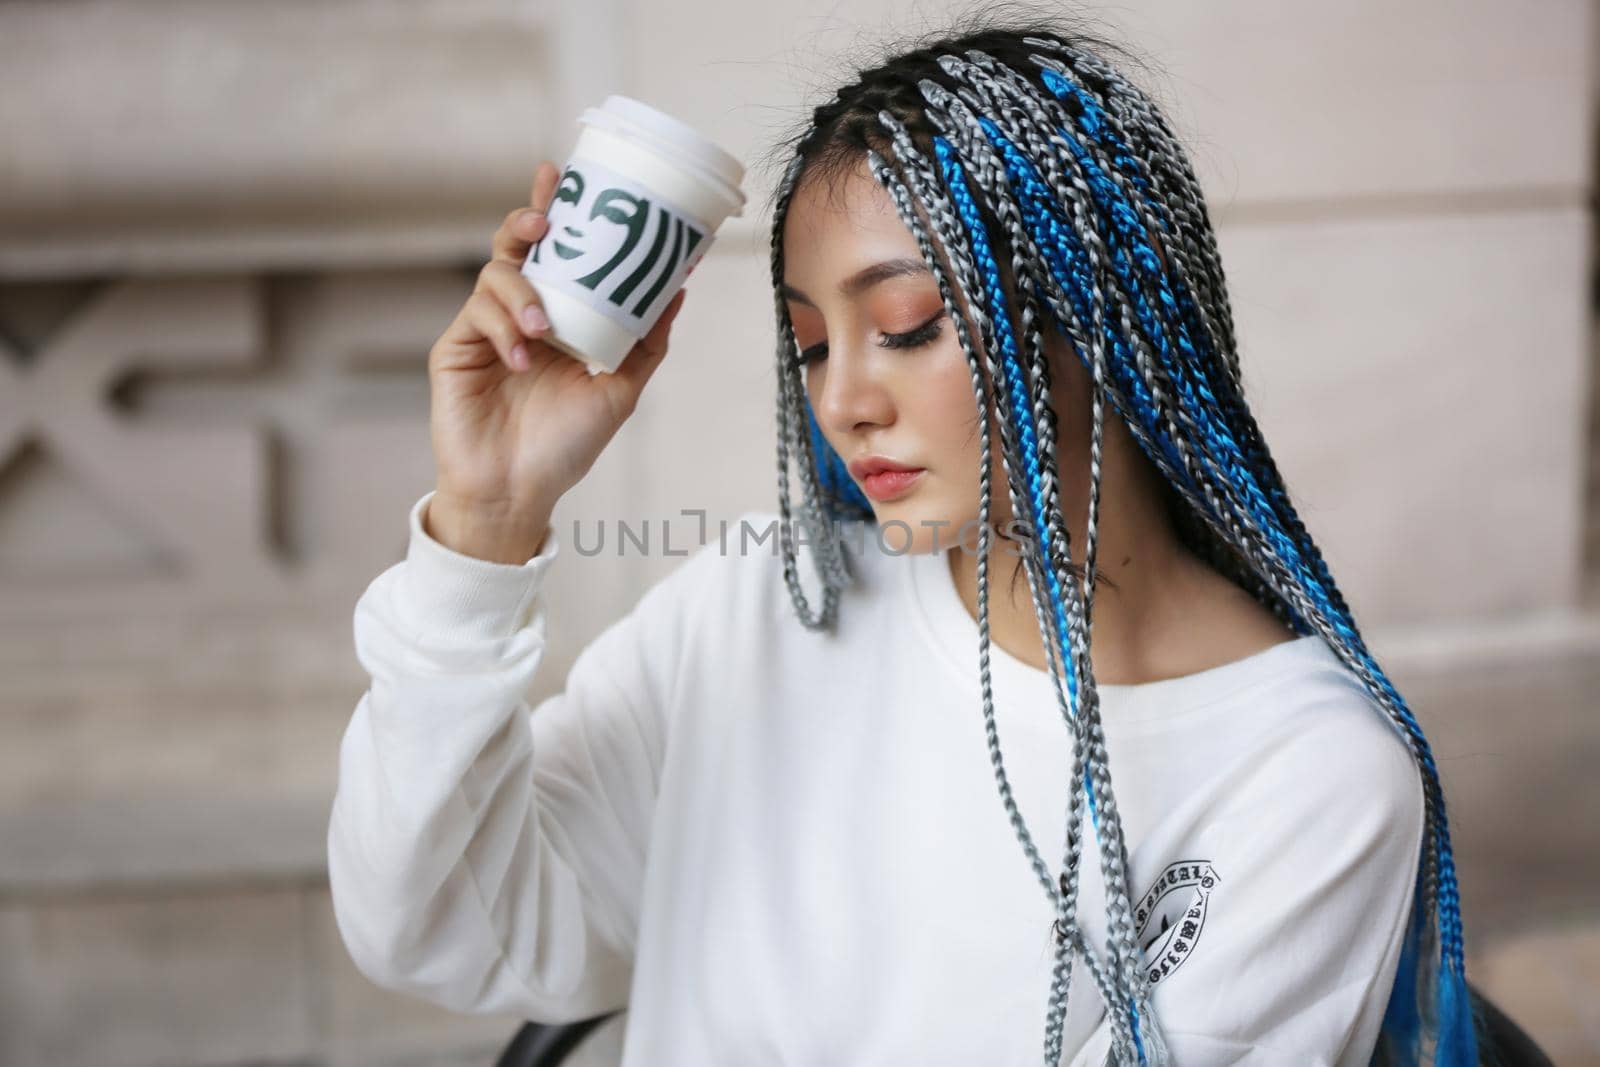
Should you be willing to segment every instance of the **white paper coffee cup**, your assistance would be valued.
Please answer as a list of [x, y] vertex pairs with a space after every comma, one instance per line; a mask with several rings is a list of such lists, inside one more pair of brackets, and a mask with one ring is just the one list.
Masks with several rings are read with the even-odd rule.
[[565, 166], [548, 213], [548, 231], [526, 256], [521, 272], [535, 286], [552, 328], [542, 339], [589, 365], [590, 373], [615, 371], [634, 344], [648, 332], [714, 240], [715, 231], [729, 215], [740, 215], [746, 198], [740, 187], [745, 167], [735, 158], [685, 124], [634, 99], [612, 94], [601, 108], [589, 108], [579, 117], [580, 135]]

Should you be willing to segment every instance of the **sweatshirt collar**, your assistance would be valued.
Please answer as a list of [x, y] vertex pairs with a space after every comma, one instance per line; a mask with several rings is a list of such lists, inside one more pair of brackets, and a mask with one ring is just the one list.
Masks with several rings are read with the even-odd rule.
[[[1261, 681], [1304, 670], [1318, 663], [1339, 666], [1337, 658], [1319, 635], [1311, 634], [1281, 642], [1246, 657], [1187, 675], [1140, 684], [1097, 684], [1106, 730], [1112, 732], [1121, 724], [1168, 718], [1214, 702]], [[979, 681], [979, 630], [955, 587], [947, 552], [960, 550], [953, 547], [942, 551], [901, 557], [902, 592], [933, 651], [946, 669], [976, 689]], [[1055, 684], [1050, 674], [1019, 659], [990, 640], [989, 651], [991, 682], [996, 701], [1016, 699], [1057, 704]], [[992, 570], [989, 587], [992, 597], [1000, 587]], [[1040, 720], [1060, 723], [1057, 715]]]

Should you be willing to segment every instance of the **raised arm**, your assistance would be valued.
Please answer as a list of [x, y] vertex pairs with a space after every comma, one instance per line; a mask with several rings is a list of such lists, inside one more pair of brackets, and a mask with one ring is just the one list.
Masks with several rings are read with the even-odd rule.
[[520, 266], [533, 243], [545, 237], [558, 170], [546, 161], [535, 172], [528, 205], [509, 212], [492, 239], [492, 254], [459, 312], [429, 351], [430, 429], [439, 483], [411, 509], [407, 558], [374, 579], [355, 607], [356, 654], [372, 680], [344, 734], [328, 839], [330, 883], [337, 922], [354, 962], [374, 981], [461, 1010], [555, 1020], [618, 1006], [626, 995], [648, 822], [662, 743], [662, 689], [649, 674], [666, 622], [673, 600], [664, 582], [585, 650], [568, 677], [566, 690], [530, 711], [526, 696], [546, 654], [544, 580], [559, 551], [549, 519], [559, 498], [582, 479], [632, 410], [664, 356], [681, 292], [613, 374], [595, 374], [548, 342], [549, 323]]

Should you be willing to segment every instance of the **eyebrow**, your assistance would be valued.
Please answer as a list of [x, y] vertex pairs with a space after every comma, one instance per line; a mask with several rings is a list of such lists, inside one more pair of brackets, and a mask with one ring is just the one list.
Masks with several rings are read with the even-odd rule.
[[[842, 281], [838, 287], [839, 294], [847, 298], [853, 297], [885, 280], [901, 277], [931, 274], [923, 260], [906, 257], [900, 257], [870, 265]], [[780, 293], [786, 299], [815, 307], [810, 298], [786, 282], [780, 285]]]

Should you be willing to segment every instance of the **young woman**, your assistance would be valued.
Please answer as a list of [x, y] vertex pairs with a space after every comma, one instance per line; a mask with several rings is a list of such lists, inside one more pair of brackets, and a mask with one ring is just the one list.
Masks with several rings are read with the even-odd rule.
[[328, 841], [333, 902], [347, 948], [369, 978], [456, 1009], [561, 1021], [628, 1006], [624, 1064], [1024, 1064], [1077, 1064], [1475, 1064], [1454, 868], [1438, 774], [1420, 727], [1374, 660], [1287, 492], [1243, 398], [1224, 277], [1199, 185], [1160, 111], [1109, 63], [1110, 45], [1048, 26], [987, 22], [896, 54], [840, 90], [789, 145], [773, 207], [772, 268], [778, 321], [779, 511], [751, 514], [684, 563], [582, 651], [561, 693], [530, 709], [525, 699], [559, 610], [540, 591], [561, 552], [550, 514], [626, 419], [663, 356], [682, 294], [614, 376], [595, 376], [539, 340], [548, 327], [518, 265], [545, 225], [557, 169], [540, 165], [528, 207], [507, 215], [472, 296], [429, 354], [438, 485], [412, 507], [407, 558], [375, 579], [355, 608], [357, 652], [372, 681], [346, 732]]

